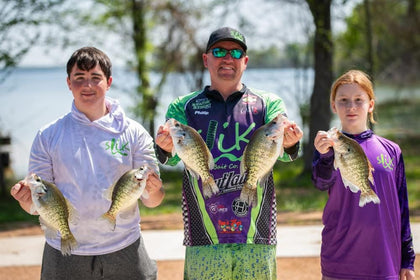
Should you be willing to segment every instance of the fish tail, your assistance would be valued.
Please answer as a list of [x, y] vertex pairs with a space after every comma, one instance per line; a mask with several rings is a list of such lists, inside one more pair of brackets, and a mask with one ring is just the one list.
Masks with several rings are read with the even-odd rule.
[[71, 254], [72, 249], [76, 248], [77, 246], [77, 242], [73, 235], [73, 234], [69, 233], [68, 236], [61, 238], [61, 251], [62, 255], [66, 256], [70, 256]]
[[253, 205], [257, 205], [257, 190], [256, 188], [252, 188], [252, 186], [246, 183], [245, 183], [244, 187], [243, 187], [239, 198], [242, 202], [246, 202], [250, 207]]
[[116, 226], [116, 217], [113, 215], [109, 213], [109, 211], [105, 213], [101, 216], [101, 217], [109, 222], [110, 227], [112, 231], [114, 231]]
[[378, 204], [380, 203], [380, 199], [372, 189], [371, 189], [367, 191], [362, 191], [360, 197], [359, 203], [359, 207], [362, 207], [368, 203], [371, 202]]
[[203, 181], [202, 190], [204, 198], [209, 198], [213, 195], [219, 192], [219, 189], [214, 180], [213, 177], [209, 176], [207, 180]]

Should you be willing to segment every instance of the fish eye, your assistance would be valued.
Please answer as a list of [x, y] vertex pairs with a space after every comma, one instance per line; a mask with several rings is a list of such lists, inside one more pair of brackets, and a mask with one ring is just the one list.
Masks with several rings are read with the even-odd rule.
[[174, 127], [179, 127], [181, 125], [178, 123], [174, 125], [176, 126]]

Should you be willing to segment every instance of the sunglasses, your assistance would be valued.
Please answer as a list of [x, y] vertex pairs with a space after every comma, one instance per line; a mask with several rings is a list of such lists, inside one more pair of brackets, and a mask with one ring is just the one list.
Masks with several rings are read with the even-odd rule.
[[234, 59], [238, 59], [242, 58], [245, 54], [243, 50], [239, 49], [235, 49], [229, 50], [222, 48], [212, 48], [211, 51], [214, 57], [219, 58], [225, 57], [229, 52], [231, 56]]

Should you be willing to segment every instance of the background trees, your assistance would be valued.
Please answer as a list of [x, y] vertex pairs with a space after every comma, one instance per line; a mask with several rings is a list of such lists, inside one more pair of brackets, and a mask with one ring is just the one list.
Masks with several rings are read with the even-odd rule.
[[[200, 60], [209, 32], [218, 27], [228, 24], [239, 28], [246, 34], [249, 43], [250, 67], [291, 67], [296, 69], [296, 79], [308, 79], [300, 70], [312, 67], [315, 74], [310, 94], [306, 94], [307, 89], [302, 89], [302, 93], [296, 93], [304, 125], [308, 124], [304, 147], [305, 171], [310, 169], [313, 150], [313, 141], [316, 131], [330, 127], [329, 89], [334, 79], [350, 68], [357, 68], [368, 72], [376, 82], [388, 82], [401, 87], [417, 83], [420, 57], [419, 10], [418, 0], [271, 0], [245, 1], [209, 0], [205, 1], [165, 0], [95, 0], [85, 1], [55, 0], [21, 0], [2, 1], [0, 11], [0, 77], [5, 77], [34, 45], [48, 43], [51, 49], [64, 47], [73, 49], [77, 46], [91, 44], [110, 50], [112, 55], [123, 61], [137, 76], [136, 91], [132, 110], [153, 136], [155, 125], [154, 121], [159, 103], [164, 97], [161, 90], [171, 72], [182, 73], [192, 89], [203, 87], [204, 69]], [[334, 30], [333, 22], [348, 3], [354, 3], [341, 31]], [[151, 70], [159, 73], [159, 81], [153, 83], [149, 80]], [[266, 10], [260, 11], [260, 6], [266, 6]]]

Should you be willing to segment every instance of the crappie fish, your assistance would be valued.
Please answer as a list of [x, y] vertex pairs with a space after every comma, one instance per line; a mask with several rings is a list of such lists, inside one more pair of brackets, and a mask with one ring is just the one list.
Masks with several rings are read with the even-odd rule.
[[268, 123], [258, 128], [253, 134], [249, 142], [245, 148], [241, 161], [240, 168], [241, 174], [247, 173], [245, 182], [240, 195], [240, 200], [248, 203], [249, 207], [257, 204], [257, 185], [265, 183], [272, 170], [272, 169], [278, 158], [282, 156], [284, 151], [283, 147], [284, 129], [289, 122], [287, 118], [284, 115], [280, 114]]
[[73, 207], [54, 184], [45, 181], [35, 174], [30, 174], [24, 179], [24, 183], [30, 187], [33, 204], [30, 211], [33, 213], [38, 212], [41, 226], [47, 237], [55, 237], [58, 231], [61, 236], [61, 253], [64, 255], [71, 255], [71, 250], [77, 246], [77, 242], [72, 233], [69, 226], [69, 222], [73, 217]]
[[210, 172], [210, 171], [214, 166], [214, 161], [213, 157], [201, 136], [195, 129], [187, 125], [182, 124], [174, 119], [169, 119], [165, 124], [166, 129], [168, 129], [173, 141], [173, 148], [172, 155], [177, 154], [182, 161], [183, 161], [186, 168], [195, 179], [201, 178], [202, 182], [202, 190], [204, 198], [208, 198], [217, 193], [219, 190]]
[[369, 182], [374, 186], [374, 181], [372, 173], [374, 170], [360, 145], [354, 140], [341, 133], [337, 128], [333, 127], [327, 132], [329, 137], [333, 140], [334, 144], [333, 146], [334, 152], [334, 168], [339, 169], [344, 184], [346, 188], [349, 187], [352, 192], [357, 193], [360, 189], [361, 193], [359, 202], [359, 206], [362, 207], [367, 203], [372, 202], [376, 204], [380, 203], [380, 200], [370, 186]]
[[122, 211], [127, 209], [131, 207], [137, 207], [138, 200], [141, 196], [148, 198], [149, 196], [146, 190], [145, 190], [147, 178], [152, 171], [148, 165], [144, 165], [137, 169], [132, 169], [126, 172], [109, 188], [104, 192], [104, 198], [112, 202], [107, 212], [102, 215], [102, 217], [109, 222], [113, 230], [115, 230], [116, 222], [117, 215]]

